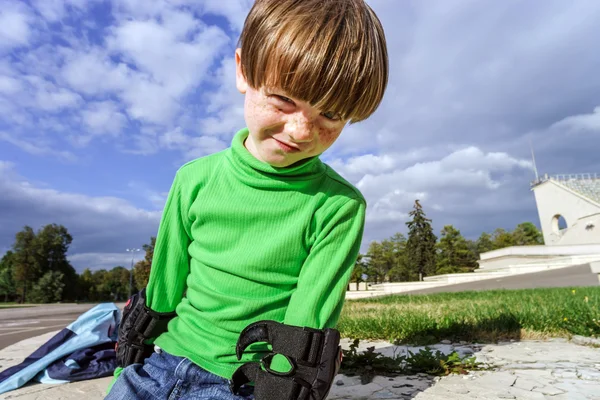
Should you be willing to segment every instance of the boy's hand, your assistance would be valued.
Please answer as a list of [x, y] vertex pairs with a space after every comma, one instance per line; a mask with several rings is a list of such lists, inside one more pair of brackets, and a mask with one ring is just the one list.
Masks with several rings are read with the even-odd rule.
[[116, 350], [117, 364], [121, 367], [126, 367], [131, 364], [138, 363], [143, 363], [145, 359], [152, 354], [154, 347], [152, 344], [154, 339], [167, 330], [167, 324], [172, 318], [176, 316], [176, 312], [168, 313], [159, 313], [152, 310], [146, 306], [145, 289], [142, 290], [130, 298], [124, 308], [123, 315], [119, 326], [118, 341], [115, 350]]

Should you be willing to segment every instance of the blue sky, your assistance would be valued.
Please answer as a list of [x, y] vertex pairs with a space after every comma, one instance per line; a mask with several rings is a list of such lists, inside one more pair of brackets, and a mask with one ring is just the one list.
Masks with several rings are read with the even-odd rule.
[[[138, 0], [50, 0], [28, 1], [0, 0], [0, 252], [10, 249], [16, 233], [26, 224], [37, 228], [49, 223], [63, 223], [75, 237], [69, 255], [76, 270], [105, 268], [128, 263], [127, 247], [140, 247], [155, 235], [166, 194], [177, 168], [186, 161], [226, 148], [235, 132], [243, 126], [243, 97], [235, 90], [233, 54], [251, 0], [158, 1]], [[415, 198], [420, 198], [437, 231], [452, 223], [471, 239], [499, 227], [510, 229], [523, 220], [539, 223], [529, 182], [533, 177], [529, 145], [533, 144], [540, 173], [600, 172], [600, 73], [596, 38], [600, 37], [600, 2], [583, 1], [546, 1], [542, 2], [450, 0], [426, 1], [370, 0], [386, 31], [390, 56], [390, 83], [382, 105], [369, 120], [346, 128], [340, 139], [322, 158], [362, 190], [369, 204], [363, 251], [371, 240], [381, 240], [406, 230], [404, 225]]]

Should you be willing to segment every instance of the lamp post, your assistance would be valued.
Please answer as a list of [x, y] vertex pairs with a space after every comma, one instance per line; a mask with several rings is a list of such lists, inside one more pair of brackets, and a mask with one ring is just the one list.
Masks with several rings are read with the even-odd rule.
[[132, 257], [131, 264], [130, 273], [129, 292], [129, 299], [132, 295], [132, 279], [133, 273], [134, 259], [135, 253], [140, 251], [140, 249], [130, 248], [129, 248], [125, 250], [132, 253]]

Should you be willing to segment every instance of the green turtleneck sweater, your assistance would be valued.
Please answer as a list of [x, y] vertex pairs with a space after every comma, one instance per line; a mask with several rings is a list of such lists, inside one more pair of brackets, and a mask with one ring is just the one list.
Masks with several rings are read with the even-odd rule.
[[168, 330], [156, 339], [155, 344], [170, 354], [186, 357], [206, 370], [228, 379], [242, 363], [258, 360], [267, 347], [263, 344], [252, 345], [239, 362], [235, 356], [235, 345], [240, 332], [251, 322], [267, 319], [291, 325], [322, 328], [335, 326], [342, 308], [346, 289], [360, 246], [363, 232], [366, 203], [361, 193], [317, 157], [283, 168], [276, 168], [258, 160], [243, 146], [249, 130], [243, 129], [237, 133], [228, 149], [187, 163], [177, 172], [164, 209], [156, 240], [151, 271], [147, 289], [147, 305], [158, 313], [176, 310], [177, 316], [168, 324]]

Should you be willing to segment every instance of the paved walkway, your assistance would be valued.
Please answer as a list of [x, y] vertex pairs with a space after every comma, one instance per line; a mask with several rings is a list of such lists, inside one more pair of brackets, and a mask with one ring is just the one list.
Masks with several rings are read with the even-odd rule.
[[[433, 400], [483, 399], [564, 400], [594, 399], [600, 400], [600, 348], [580, 345], [586, 338], [577, 338], [571, 342], [561, 339], [540, 342], [536, 341], [511, 342], [481, 345], [439, 344], [431, 347], [446, 353], [455, 350], [462, 354], [474, 354], [480, 362], [496, 366], [493, 370], [472, 372], [467, 375], [454, 375], [441, 378], [420, 374], [416, 376], [376, 377], [370, 384], [362, 385], [358, 377], [337, 376], [328, 400], [402, 399]], [[62, 385], [31, 384], [17, 390], [0, 395], [0, 399], [39, 400], [87, 400], [102, 399], [111, 377]], [[20, 362], [56, 332], [52, 332], [41, 336], [25, 340], [0, 351], [0, 371]], [[377, 351], [385, 355], [401, 354], [409, 350], [416, 353], [421, 347], [397, 347], [385, 342], [362, 342], [361, 349], [375, 345]], [[343, 345], [347, 347], [349, 341], [345, 340]]]
[[[22, 340], [39, 336], [49, 332], [53, 332], [62, 329], [74, 321], [82, 314], [97, 305], [97, 304], [50, 304], [44, 305], [22, 306], [17, 305], [10, 308], [4, 308], [0, 309], [0, 350], [16, 343]], [[114, 303], [118, 308], [122, 310], [125, 303]]]

